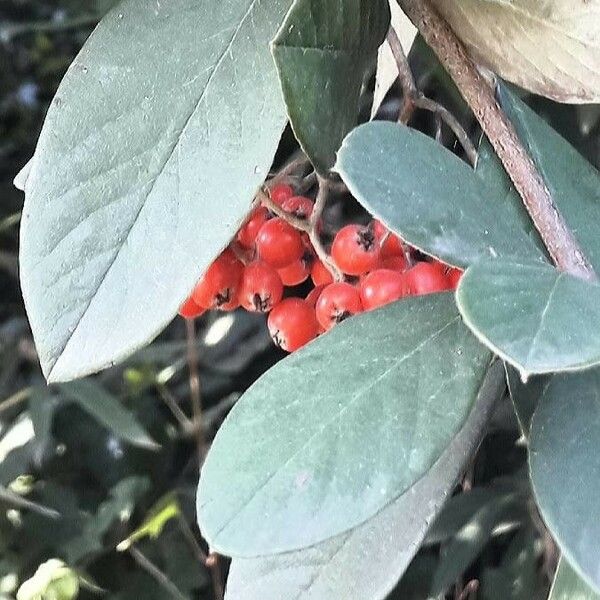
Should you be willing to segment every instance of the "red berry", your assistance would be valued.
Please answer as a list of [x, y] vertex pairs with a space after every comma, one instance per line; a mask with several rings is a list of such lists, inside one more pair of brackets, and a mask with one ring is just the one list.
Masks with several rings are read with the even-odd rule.
[[279, 206], [282, 206], [283, 202], [295, 195], [294, 194], [294, 190], [290, 185], [281, 183], [273, 186], [270, 191], [270, 197], [273, 202]]
[[363, 308], [361, 303], [359, 291], [349, 283], [341, 282], [328, 285], [321, 293], [316, 305], [316, 313], [318, 322], [325, 330], [329, 330], [336, 324], [357, 313], [362, 312]]
[[285, 286], [295, 286], [300, 284], [307, 280], [310, 274], [312, 259], [312, 255], [306, 252], [303, 257], [283, 268], [278, 270], [278, 273], [282, 281]]
[[340, 269], [345, 273], [351, 275], [360, 275], [373, 269], [378, 263], [380, 256], [380, 248], [372, 226], [361, 226], [355, 225], [348, 225], [339, 230], [334, 239], [331, 250], [332, 258]]
[[265, 222], [259, 230], [256, 240], [256, 248], [261, 259], [278, 269], [284, 267], [301, 258], [304, 252], [304, 245], [299, 232], [283, 219], [276, 217]]
[[238, 260], [230, 249], [226, 249], [210, 266], [198, 283], [192, 294], [192, 298], [197, 305], [206, 309], [232, 310], [239, 306], [238, 295], [239, 287], [243, 269], [242, 263]]
[[457, 268], [451, 268], [446, 274], [446, 278], [448, 279], [449, 285], [452, 289], [456, 289], [464, 272]]
[[239, 296], [241, 306], [251, 312], [269, 312], [281, 299], [283, 295], [283, 284], [279, 275], [273, 267], [262, 261], [255, 261], [245, 266], [242, 278]]
[[257, 234], [262, 226], [270, 217], [269, 211], [264, 207], [260, 206], [254, 210], [247, 221], [238, 232], [236, 238], [239, 244], [246, 249], [250, 249], [254, 247]]
[[333, 283], [333, 277], [329, 269], [325, 266], [321, 260], [317, 259], [313, 263], [311, 271], [311, 277], [313, 282], [315, 286], [326, 285]]
[[427, 262], [419, 262], [405, 273], [407, 295], [420, 295], [444, 291], [450, 289], [450, 285], [448, 279], [438, 264]]
[[406, 295], [406, 285], [404, 275], [400, 272], [388, 269], [377, 269], [368, 274], [361, 280], [360, 287], [360, 293], [362, 304], [365, 310], [371, 310], [397, 300]]
[[401, 255], [389, 256], [381, 259], [378, 265], [378, 268], [383, 269], [389, 269], [394, 271], [398, 271], [402, 272], [406, 270], [407, 262], [404, 254]]
[[269, 315], [267, 324], [271, 336], [277, 345], [286, 351], [291, 352], [303, 346], [317, 336], [319, 329], [314, 309], [310, 305], [300, 298], [287, 298], [274, 307]]
[[293, 196], [284, 200], [280, 207], [287, 212], [292, 214], [297, 217], [303, 219], [308, 219], [312, 212], [315, 203], [310, 199], [303, 196]]
[[196, 304], [192, 297], [189, 297], [181, 306], [179, 309], [179, 315], [187, 319], [192, 319], [197, 317], [203, 314], [206, 310]]
[[402, 244], [402, 242], [398, 236], [392, 233], [378, 220], [374, 220], [372, 223], [372, 227], [375, 234], [379, 241], [381, 250], [381, 257], [385, 258], [393, 256], [404, 255], [404, 250]]
[[321, 293], [326, 286], [324, 285], [319, 285], [314, 288], [306, 297], [305, 301], [314, 308], [316, 308], [316, 305]]

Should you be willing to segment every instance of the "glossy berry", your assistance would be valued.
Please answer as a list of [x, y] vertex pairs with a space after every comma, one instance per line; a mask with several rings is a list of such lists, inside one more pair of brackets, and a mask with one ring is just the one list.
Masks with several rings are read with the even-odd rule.
[[316, 308], [316, 305], [321, 293], [326, 286], [324, 285], [319, 285], [314, 288], [306, 297], [305, 302], [309, 304], [311, 307]]
[[241, 246], [246, 249], [251, 249], [254, 247], [256, 238], [259, 231], [262, 226], [270, 217], [270, 212], [263, 206], [257, 208], [252, 212], [250, 217], [237, 233], [236, 239]]
[[274, 307], [269, 315], [267, 324], [269, 332], [276, 344], [284, 350], [291, 352], [303, 346], [317, 336], [319, 329], [314, 309], [310, 305], [300, 298], [287, 298]]
[[388, 269], [401, 272], [405, 271], [408, 265], [404, 254], [401, 255], [389, 256], [381, 259], [379, 263], [377, 268], [382, 269]]
[[290, 185], [281, 183], [272, 187], [270, 191], [270, 197], [273, 202], [279, 206], [282, 206], [283, 203], [294, 195], [294, 190]]
[[295, 216], [302, 219], [308, 219], [312, 213], [314, 205], [312, 200], [303, 196], [293, 196], [284, 200], [281, 206], [282, 209]]
[[336, 324], [357, 313], [362, 312], [363, 308], [361, 303], [359, 291], [349, 283], [341, 282], [327, 285], [320, 295], [316, 305], [316, 313], [318, 322], [326, 331], [332, 328]]
[[278, 270], [279, 275], [282, 281], [285, 286], [295, 286], [300, 284], [307, 280], [310, 274], [313, 258], [311, 254], [307, 252], [302, 258]]
[[242, 307], [251, 312], [269, 312], [281, 299], [283, 295], [283, 284], [279, 275], [273, 267], [263, 261], [254, 261], [246, 266], [243, 272], [239, 295], [240, 303]]
[[450, 289], [449, 279], [445, 276], [444, 271], [438, 264], [427, 262], [419, 262], [405, 273], [407, 295], [420, 295], [444, 291]]
[[315, 286], [326, 285], [333, 283], [333, 277], [328, 269], [321, 260], [317, 259], [313, 263], [311, 270], [311, 278]]
[[363, 226], [352, 224], [354, 225], [348, 225], [339, 230], [334, 239], [331, 250], [332, 257], [338, 267], [345, 273], [351, 275], [360, 275], [373, 269], [378, 263], [380, 256], [380, 247], [372, 226]]
[[304, 252], [304, 246], [300, 233], [284, 220], [276, 217], [265, 222], [259, 230], [256, 240], [256, 247], [260, 258], [277, 269], [282, 268], [301, 258]]
[[381, 257], [384, 258], [401, 255], [404, 255], [404, 251], [402, 243], [399, 237], [391, 232], [378, 220], [374, 220], [371, 225], [376, 236], [379, 241], [381, 249]]
[[206, 309], [232, 310], [239, 306], [238, 293], [243, 270], [243, 266], [230, 249], [226, 249], [210, 266], [198, 283], [192, 294], [192, 298], [197, 305]]
[[203, 314], [206, 310], [196, 304], [192, 297], [189, 297], [181, 306], [179, 309], [179, 315], [187, 319], [192, 319], [198, 317]]
[[377, 269], [368, 274], [361, 280], [360, 287], [360, 294], [362, 305], [365, 310], [371, 310], [395, 301], [406, 295], [406, 285], [404, 275], [398, 271], [387, 269]]
[[449, 283], [450, 289], [456, 289], [464, 272], [457, 268], [451, 268], [446, 272], [446, 277]]

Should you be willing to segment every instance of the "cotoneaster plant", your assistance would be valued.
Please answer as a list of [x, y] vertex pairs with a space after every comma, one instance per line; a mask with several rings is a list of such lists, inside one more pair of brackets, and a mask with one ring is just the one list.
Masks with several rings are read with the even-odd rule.
[[[542, 519], [562, 554], [553, 598], [569, 576], [591, 599], [600, 588], [597, 509], [600, 435], [600, 330], [598, 326], [600, 247], [600, 175], [502, 81], [501, 76], [558, 100], [588, 102], [600, 100], [599, 80], [579, 73], [599, 66], [597, 0], [569, 9], [572, 19], [557, 29], [553, 17], [564, 2], [553, 0], [542, 16], [530, 2], [400, 0], [391, 13], [387, 0], [172, 0], [158, 3], [126, 0], [104, 18], [70, 68], [48, 112], [34, 158], [18, 179], [25, 191], [20, 256], [23, 293], [44, 374], [50, 383], [78, 378], [119, 362], [155, 337], [178, 313], [189, 322], [208, 310], [265, 312], [265, 325], [275, 343], [289, 354], [246, 391], [224, 422], [201, 469], [197, 501], [198, 525], [213, 554], [233, 557], [226, 597], [233, 599], [384, 598], [402, 576], [473, 457], [508, 379], [529, 455], [529, 475]], [[419, 90], [397, 34], [404, 13], [439, 60], [439, 85], [464, 99], [470, 126]], [[431, 596], [466, 598], [476, 589], [438, 571], [429, 586]], [[545, 58], [518, 39], [536, 35], [540, 20], [571, 49], [556, 43]], [[401, 94], [394, 119], [381, 120], [380, 103], [396, 78]], [[432, 137], [416, 129], [416, 112], [433, 114]], [[287, 122], [297, 142], [292, 152], [279, 143]], [[529, 377], [546, 376], [544, 386], [527, 387]], [[515, 31], [515, 10], [527, 31]], [[508, 42], [498, 53], [497, 30]], [[491, 70], [485, 78], [472, 57]]]

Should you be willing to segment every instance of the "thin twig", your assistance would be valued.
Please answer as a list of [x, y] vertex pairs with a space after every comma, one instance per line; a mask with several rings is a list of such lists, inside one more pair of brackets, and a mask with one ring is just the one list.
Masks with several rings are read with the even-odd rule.
[[20, 390], [11, 396], [0, 402], [0, 414], [16, 406], [30, 397], [33, 391], [33, 387], [27, 387]]
[[438, 123], [436, 138], [440, 142], [441, 132], [440, 121], [446, 123], [453, 132], [464, 150], [470, 163], [474, 167], [477, 161], [477, 152], [466, 131], [452, 113], [439, 103], [424, 96], [419, 90], [417, 86], [399, 38], [394, 29], [390, 28], [388, 32], [387, 39], [393, 54], [399, 74], [399, 80], [403, 93], [403, 102], [398, 118], [399, 122], [405, 124], [409, 122], [416, 109], [428, 110], [434, 114]]
[[204, 455], [204, 432], [202, 424], [202, 411], [200, 383], [198, 364], [198, 353], [196, 343], [195, 325], [193, 319], [186, 319], [187, 360], [189, 373], [189, 382], [194, 428], [196, 435], [198, 457], [201, 465]]
[[157, 386], [159, 394], [164, 402], [178, 422], [184, 433], [193, 428], [193, 425], [191, 421], [180, 407], [176, 399], [167, 387], [160, 382]]
[[596, 279], [596, 275], [572, 232], [559, 212], [544, 181], [520, 140], [514, 127], [497, 102], [493, 90], [479, 72], [463, 46], [446, 22], [438, 14], [428, 0], [398, 0], [399, 5], [414, 24], [452, 78], [467, 103], [475, 115], [521, 197], [525, 206], [549, 253], [558, 268], [578, 277], [589, 280]]
[[140, 567], [141, 567], [159, 583], [171, 596], [180, 600], [189, 600], [182, 593], [171, 579], [164, 573], [141, 552], [133, 545], [129, 547], [128, 551]]
[[471, 598], [473, 594], [475, 594], [479, 589], [479, 581], [474, 579], [468, 582], [466, 586], [461, 591], [456, 600], [467, 600]]
[[201, 548], [192, 530], [182, 514], [178, 514], [178, 523], [185, 539], [198, 562], [205, 564], [208, 559], [208, 555]]
[[61, 518], [61, 514], [56, 510], [27, 499], [7, 488], [0, 486], [0, 502], [14, 506], [20, 509], [25, 509], [36, 513], [44, 517], [57, 520]]
[[220, 559], [219, 555], [215, 553], [211, 553], [206, 560], [206, 564], [211, 573], [212, 579], [214, 596], [215, 600], [223, 600], [225, 591], [224, 589], [221, 572]]

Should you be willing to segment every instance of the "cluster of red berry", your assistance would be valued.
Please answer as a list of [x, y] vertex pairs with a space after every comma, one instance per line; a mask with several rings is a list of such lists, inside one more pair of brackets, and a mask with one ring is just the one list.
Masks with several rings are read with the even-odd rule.
[[[463, 272], [436, 261], [418, 260], [418, 253], [404, 243], [376, 219], [365, 225], [350, 224], [340, 229], [335, 236], [331, 248], [331, 260], [345, 276], [346, 281], [335, 281], [330, 269], [318, 258], [307, 234], [299, 231], [283, 218], [274, 215], [263, 205], [253, 211], [228, 248], [211, 264], [179, 311], [184, 318], [193, 318], [210, 309], [233, 310], [240, 306], [249, 311], [268, 313], [268, 329], [275, 343], [288, 352], [294, 351], [348, 317], [366, 310], [371, 310], [410, 295], [418, 295], [455, 289]], [[293, 217], [308, 220], [315, 205], [310, 198], [295, 195], [292, 187], [286, 184], [277, 184], [270, 190], [271, 201]], [[310, 278], [315, 286], [305, 298], [284, 297], [284, 286], [294, 287]]]

